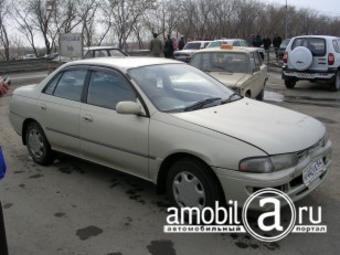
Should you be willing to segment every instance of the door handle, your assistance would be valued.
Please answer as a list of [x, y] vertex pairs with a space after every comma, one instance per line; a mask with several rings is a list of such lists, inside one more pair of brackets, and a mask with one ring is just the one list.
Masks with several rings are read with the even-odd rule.
[[45, 110], [47, 110], [47, 106], [45, 104], [41, 104], [40, 106], [41, 110], [47, 111]]
[[82, 119], [85, 121], [89, 122], [93, 122], [93, 120], [92, 116], [88, 115], [84, 115], [83, 117], [82, 115]]

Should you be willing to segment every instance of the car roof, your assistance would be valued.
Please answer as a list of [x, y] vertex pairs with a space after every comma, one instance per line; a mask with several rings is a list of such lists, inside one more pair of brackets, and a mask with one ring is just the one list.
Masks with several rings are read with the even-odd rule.
[[249, 53], [253, 52], [258, 51], [258, 48], [250, 47], [234, 47], [231, 49], [221, 49], [220, 47], [217, 47], [213, 48], [206, 48], [199, 51], [196, 54], [207, 52], [227, 52], [244, 53]]
[[131, 68], [136, 68], [144, 66], [156, 65], [161, 64], [183, 64], [183, 62], [178, 61], [170, 59], [163, 58], [149, 57], [125, 57], [121, 56], [123, 57], [117, 57], [113, 58], [111, 57], [95, 58], [79, 60], [67, 63], [65, 66], [82, 65], [89, 65], [106, 66], [115, 68], [124, 72]]
[[333, 36], [323, 35], [299, 35], [301, 36], [297, 36], [291, 39], [304, 38], [318, 38], [333, 39], [339, 39], [340, 37]]
[[245, 41], [243, 40], [245, 39], [235, 38], [226, 39], [228, 38], [224, 39], [219, 39], [211, 41], [213, 42], [232, 42], [240, 40], [241, 40]]
[[192, 43], [203, 43], [212, 42], [210, 41], [206, 41], [202, 40], [204, 41], [191, 41], [187, 42], [187, 44]]

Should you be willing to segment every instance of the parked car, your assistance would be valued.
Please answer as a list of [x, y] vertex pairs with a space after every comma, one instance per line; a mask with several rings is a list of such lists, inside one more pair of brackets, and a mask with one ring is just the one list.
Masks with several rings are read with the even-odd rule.
[[283, 57], [287, 47], [290, 41], [290, 39], [285, 39], [280, 45], [278, 51], [278, 58], [281, 62], [283, 59]]
[[105, 57], [121, 57], [128, 56], [128, 54], [120, 49], [120, 48], [108, 46], [95, 46], [91, 47], [85, 47], [84, 50], [84, 58], [88, 58]]
[[256, 48], [235, 47], [228, 45], [221, 45], [221, 48], [209, 48], [195, 53], [192, 58], [190, 64], [203, 71], [208, 73], [241, 95], [254, 98], [261, 100], [263, 99], [265, 86], [268, 76], [267, 71], [267, 67], [263, 62]]
[[174, 58], [181, 61], [188, 62], [190, 61], [192, 54], [193, 54], [199, 50], [204, 48], [208, 45], [210, 41], [193, 41], [186, 43], [183, 49], [184, 50], [179, 50], [174, 52]]
[[[246, 40], [242, 39], [218, 39], [220, 40], [215, 40], [211, 42], [207, 45], [207, 48], [218, 48], [222, 45], [227, 44], [238, 47], [250, 47], [255, 48], [250, 45], [249, 44]], [[257, 47], [256, 47], [262, 58], [263, 60], [265, 55], [265, 51], [263, 48]]]
[[294, 201], [303, 198], [321, 184], [327, 175], [331, 164], [331, 142], [328, 138], [324, 125], [314, 118], [276, 106], [241, 97], [215, 79], [194, 67], [178, 61], [162, 58], [130, 57], [128, 58], [99, 58], [76, 61], [65, 64], [38, 85], [25, 86], [15, 90], [10, 103], [10, 120], [16, 132], [20, 135], [32, 158], [36, 163], [45, 165], [53, 162], [54, 152], [62, 152], [143, 178], [157, 184], [160, 191], [167, 191], [173, 203], [180, 207], [187, 206], [213, 206], [216, 200], [235, 199], [241, 204], [254, 192], [263, 187], [274, 187], [287, 193]]
[[300, 36], [292, 38], [288, 45], [283, 58], [284, 63], [282, 77], [284, 79], [286, 87], [290, 89], [294, 88], [298, 80], [323, 81], [330, 82], [332, 91], [340, 91], [340, 37], [327, 36], [309, 35], [307, 36]]
[[28, 60], [37, 59], [37, 58], [35, 54], [27, 54], [23, 56], [22, 57], [23, 60]]

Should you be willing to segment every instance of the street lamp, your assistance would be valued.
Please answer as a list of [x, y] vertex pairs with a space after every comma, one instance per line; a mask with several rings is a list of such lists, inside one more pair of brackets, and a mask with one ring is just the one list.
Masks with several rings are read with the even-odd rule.
[[286, 0], [285, 11], [285, 39], [289, 38], [288, 37], [288, 0]]

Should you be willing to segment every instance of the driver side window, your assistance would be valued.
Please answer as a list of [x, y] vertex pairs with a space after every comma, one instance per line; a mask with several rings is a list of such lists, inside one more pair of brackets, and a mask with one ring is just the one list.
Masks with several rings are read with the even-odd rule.
[[108, 72], [102, 71], [92, 71], [91, 77], [88, 89], [87, 102], [89, 104], [105, 108], [111, 109], [115, 109], [117, 104], [122, 101], [136, 101], [137, 97], [135, 92], [131, 86], [128, 82], [122, 75], [117, 72], [112, 71]]

